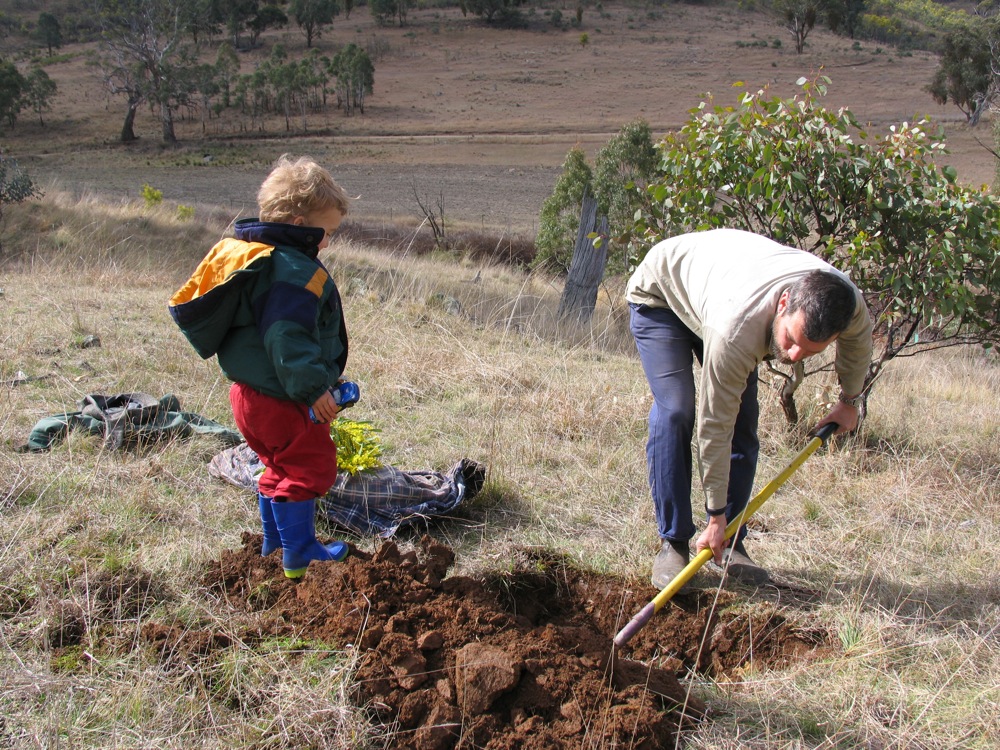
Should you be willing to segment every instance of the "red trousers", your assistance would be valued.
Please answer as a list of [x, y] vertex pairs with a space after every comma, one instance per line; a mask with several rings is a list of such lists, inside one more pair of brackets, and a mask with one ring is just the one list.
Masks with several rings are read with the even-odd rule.
[[284, 497], [292, 502], [322, 497], [334, 484], [337, 474], [337, 460], [336, 447], [331, 437], [329, 424], [314, 424], [309, 417], [306, 405], [265, 395], [242, 383], [234, 383], [230, 390], [230, 400], [238, 429], [266, 467], [258, 482], [260, 493], [272, 497]]

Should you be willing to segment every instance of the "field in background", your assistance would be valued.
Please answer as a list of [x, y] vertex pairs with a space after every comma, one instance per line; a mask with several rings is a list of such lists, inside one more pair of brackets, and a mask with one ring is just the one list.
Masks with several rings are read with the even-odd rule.
[[[176, 123], [180, 143], [172, 148], [161, 145], [159, 125], [147, 106], [140, 110], [137, 131], [140, 141], [127, 147], [116, 144], [124, 113], [123, 102], [103, 92], [85, 46], [66, 46], [46, 69], [60, 90], [44, 128], [27, 112], [4, 136], [2, 145], [45, 184], [81, 193], [91, 191], [112, 202], [137, 198], [144, 183], [162, 190], [166, 202], [222, 208], [233, 216], [253, 211], [253, 195], [268, 165], [283, 151], [312, 154], [327, 163], [356, 200], [354, 210], [361, 219], [407, 223], [422, 217], [414, 195], [435, 206], [440, 197], [447, 219], [457, 225], [534, 237], [540, 204], [551, 191], [566, 153], [577, 144], [592, 155], [626, 123], [643, 117], [657, 136], [680, 127], [689, 111], [710, 95], [718, 104], [734, 104], [741, 92], [735, 82], [790, 97], [799, 77], [830, 76], [828, 107], [848, 107], [875, 133], [886, 133], [894, 123], [926, 117], [945, 130], [952, 153], [942, 159], [956, 167], [961, 181], [976, 185], [994, 182], [994, 160], [984, 147], [993, 145], [989, 122], [971, 131], [955, 106], [936, 104], [925, 89], [938, 64], [934, 55], [837, 37], [820, 27], [811, 32], [805, 54], [795, 54], [790, 35], [768, 15], [724, 4], [651, 6], [614, 2], [586, 9], [580, 29], [554, 27], [549, 10], [532, 13], [530, 29], [494, 29], [449, 7], [411, 11], [406, 27], [378, 27], [364, 7], [337, 21], [314, 46], [327, 55], [351, 41], [370, 50], [375, 64], [375, 90], [362, 114], [347, 117], [335, 109], [292, 120], [287, 131], [283, 117], [272, 117], [259, 129], [234, 110], [208, 121], [204, 134], [197, 112]], [[280, 42], [295, 56], [305, 52], [305, 37], [294, 26], [264, 35], [260, 48], [240, 54], [244, 72], [250, 72]]]
[[[351, 663], [331, 667], [329, 644], [268, 641], [252, 647], [237, 636], [250, 623], [203, 587], [204, 568], [258, 525], [253, 497], [209, 477], [205, 465], [221, 446], [201, 436], [137, 451], [107, 452], [90, 436], [72, 433], [49, 453], [15, 453], [38, 418], [76, 407], [83, 394], [131, 392], [177, 395], [184, 408], [230, 425], [226, 383], [214, 362], [200, 362], [168, 317], [165, 302], [223, 225], [179, 220], [172, 211], [54, 196], [13, 210], [8, 231], [23, 241], [21, 260], [0, 270], [0, 441], [0, 708], [2, 741], [14, 747], [150, 747], [311, 745], [334, 748], [380, 747], [360, 710], [346, 700]], [[691, 688], [708, 701], [711, 716], [685, 734], [686, 748], [991, 748], [1000, 743], [998, 616], [1000, 612], [998, 437], [1000, 366], [995, 355], [958, 350], [893, 362], [874, 390], [861, 436], [815, 455], [765, 506], [754, 525], [751, 548], [783, 585], [753, 593], [735, 588], [739, 612], [774, 608], [803, 633], [828, 632], [832, 646], [821, 659], [765, 667], [749, 653], [744, 669], [712, 680], [690, 674]], [[362, 246], [339, 243], [325, 255], [343, 294], [352, 337], [350, 372], [365, 394], [354, 414], [381, 427], [388, 462], [404, 469], [445, 468], [464, 456], [486, 464], [490, 476], [481, 497], [429, 531], [457, 551], [456, 572], [472, 574], [509, 567], [512, 548], [527, 545], [562, 552], [581, 567], [615, 576], [623, 590], [643, 589], [657, 541], [643, 466], [648, 392], [629, 338], [619, 293], [608, 290], [591, 329], [564, 331], [554, 321], [560, 286], [548, 279], [498, 267], [389, 256]], [[191, 632], [208, 626], [234, 640], [223, 653], [178, 669], [135, 640], [143, 625], [166, 622]], [[772, 478], [805, 442], [783, 425], [775, 393], [764, 387], [760, 483]], [[821, 414], [822, 384], [809, 382], [799, 400], [808, 421]], [[80, 644], [68, 649], [61, 640], [73, 632]], [[88, 335], [100, 337], [101, 347], [85, 348]], [[669, 663], [670, 642], [659, 658]]]

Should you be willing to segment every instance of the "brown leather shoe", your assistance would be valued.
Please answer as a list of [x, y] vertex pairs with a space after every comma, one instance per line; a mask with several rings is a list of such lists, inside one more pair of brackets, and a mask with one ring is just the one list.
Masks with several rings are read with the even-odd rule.
[[677, 542], [664, 540], [662, 546], [653, 563], [651, 581], [654, 587], [661, 590], [669, 585], [673, 580], [686, 566], [690, 560], [689, 546], [687, 542]]
[[760, 586], [769, 582], [770, 578], [767, 571], [753, 562], [747, 554], [742, 541], [723, 551], [723, 569], [728, 569], [728, 573], [741, 583], [752, 586]]

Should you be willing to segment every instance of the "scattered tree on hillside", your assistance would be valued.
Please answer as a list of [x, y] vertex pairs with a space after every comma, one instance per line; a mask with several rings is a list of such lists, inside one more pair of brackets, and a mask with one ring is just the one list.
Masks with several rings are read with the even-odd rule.
[[320, 37], [323, 27], [331, 25], [339, 11], [339, 0], [291, 0], [289, 7], [290, 11], [295, 18], [298, 25], [306, 36], [307, 48], [311, 48], [313, 40]]
[[860, 20], [866, 9], [866, 0], [825, 0], [826, 17], [829, 28], [835, 33], [843, 34], [854, 40]]
[[23, 99], [38, 116], [40, 124], [44, 126], [42, 113], [51, 109], [51, 101], [57, 91], [57, 85], [40, 66], [34, 66], [25, 79], [26, 84]]
[[246, 26], [249, 33], [251, 47], [256, 47], [261, 34], [269, 28], [283, 29], [288, 23], [288, 17], [280, 7], [269, 3], [259, 8], [257, 12], [247, 21]]
[[489, 23], [496, 23], [500, 25], [517, 25], [521, 23], [522, 19], [519, 7], [523, 4], [523, 0], [459, 0], [459, 7], [464, 15], [471, 14], [479, 16]]
[[793, 36], [796, 52], [800, 55], [804, 50], [806, 39], [814, 27], [819, 16], [824, 0], [773, 0], [772, 6], [781, 19], [784, 26]]
[[[848, 110], [828, 111], [818, 104], [828, 82], [824, 77], [816, 82], [801, 80], [802, 94], [790, 99], [767, 99], [765, 90], [744, 94], [739, 107], [712, 107], [703, 102], [679, 132], [668, 135], [660, 144], [660, 174], [644, 191], [649, 204], [636, 224], [633, 246], [637, 259], [656, 242], [671, 235], [723, 226], [746, 229], [820, 255], [849, 274], [864, 294], [876, 324], [877, 348], [865, 382], [865, 394], [891, 359], [956, 345], [996, 345], [1000, 340], [1000, 200], [988, 192], [959, 186], [953, 168], [939, 168], [934, 160], [946, 151], [941, 139], [927, 134], [922, 123], [894, 125], [883, 137], [870, 137]], [[790, 422], [797, 418], [793, 392], [806, 373], [801, 362], [788, 379], [782, 401]]]
[[217, 54], [215, 64], [215, 73], [223, 96], [222, 107], [231, 107], [231, 97], [232, 87], [239, 74], [240, 66], [240, 61], [233, 46], [227, 41], [220, 45]]
[[938, 103], [944, 104], [950, 101], [962, 111], [971, 126], [975, 126], [984, 112], [988, 110], [1000, 90], [1000, 19], [995, 17], [990, 19], [978, 18], [970, 21], [966, 27], [946, 34], [942, 42], [938, 68], [927, 90]]
[[57, 17], [48, 12], [41, 12], [38, 18], [35, 31], [35, 36], [40, 43], [46, 46], [49, 56], [52, 57], [53, 49], [62, 47], [62, 36], [60, 23]]
[[369, 9], [372, 16], [379, 25], [388, 25], [394, 18], [398, 17], [399, 21], [399, 26], [405, 26], [408, 13], [409, 0], [368, 0]]
[[303, 114], [303, 129], [305, 129], [304, 116], [308, 92], [312, 88], [311, 67], [304, 61], [289, 60], [283, 45], [277, 44], [272, 50], [270, 57], [261, 64], [260, 68], [284, 116], [286, 131], [291, 129], [291, 118], [293, 109], [298, 109]]
[[103, 78], [103, 84], [112, 96], [123, 96], [126, 100], [126, 111], [119, 137], [120, 142], [127, 143], [137, 140], [134, 128], [135, 119], [139, 108], [145, 100], [146, 94], [142, 69], [133, 61], [127, 59], [121, 50], [109, 47], [100, 62]]
[[[222, 92], [221, 79], [214, 64], [202, 63], [194, 66], [191, 70], [191, 75], [194, 91], [198, 94], [197, 107], [195, 107], [200, 113], [203, 135], [207, 130], [207, 122], [211, 117], [213, 111], [212, 100]], [[195, 103], [193, 99], [189, 103], [189, 107]]]
[[174, 108], [182, 104], [191, 91], [187, 75], [193, 61], [187, 58], [180, 39], [184, 29], [179, 8], [175, 0], [97, 0], [100, 8], [102, 50], [99, 60], [106, 84], [111, 92], [124, 95], [129, 103], [122, 135], [122, 141], [135, 140], [133, 126], [136, 109], [145, 100], [159, 109], [163, 141], [175, 143], [173, 116]]
[[191, 37], [196, 47], [204, 40], [212, 40], [222, 32], [223, 13], [218, 0], [179, 0], [179, 9], [181, 13], [181, 23]]
[[0, 120], [6, 121], [13, 128], [22, 106], [22, 98], [27, 86], [26, 81], [13, 62], [0, 58]]
[[247, 29], [248, 25], [257, 14], [259, 10], [259, 0], [229, 0], [221, 3], [221, 19], [235, 49], [241, 49], [241, 34]]
[[351, 114], [355, 107], [364, 115], [364, 103], [366, 94], [372, 93], [374, 82], [374, 67], [367, 52], [352, 42], [342, 49], [335, 55], [330, 64], [330, 71], [337, 81], [338, 106], [343, 106], [346, 114]]

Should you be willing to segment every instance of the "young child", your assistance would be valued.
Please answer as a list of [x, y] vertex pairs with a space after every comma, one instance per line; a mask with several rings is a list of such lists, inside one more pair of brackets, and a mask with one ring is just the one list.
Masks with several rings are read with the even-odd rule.
[[[170, 298], [170, 313], [203, 359], [216, 355], [223, 371], [232, 382], [230, 400], [238, 429], [266, 467], [259, 480], [259, 510], [264, 533], [263, 557], [281, 547], [285, 576], [301, 578], [311, 560], [344, 560], [349, 550], [343, 541], [323, 546], [315, 538], [316, 500], [331, 488], [337, 475], [336, 449], [328, 424], [340, 410], [329, 391], [341, 378], [348, 357], [348, 339], [338, 290], [318, 256], [348, 211], [348, 197], [327, 171], [308, 156], [295, 159], [282, 155], [258, 191], [259, 218], [236, 221], [234, 238], [225, 238], [211, 249], [187, 282]], [[310, 406], [317, 422], [309, 417]]]

